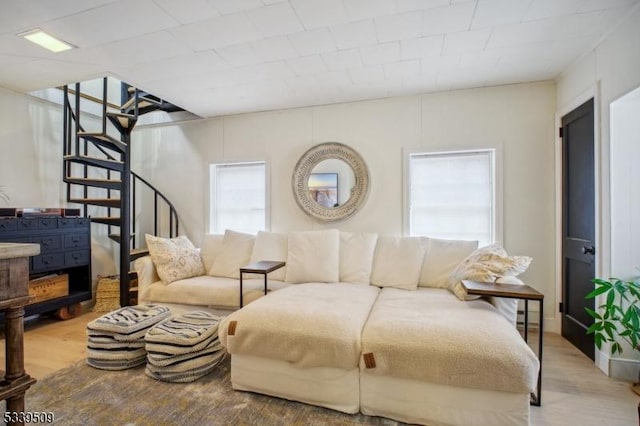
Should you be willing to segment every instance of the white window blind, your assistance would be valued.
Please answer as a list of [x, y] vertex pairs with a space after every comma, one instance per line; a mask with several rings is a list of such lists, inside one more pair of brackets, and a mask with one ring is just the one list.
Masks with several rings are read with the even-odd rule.
[[255, 233], [266, 228], [266, 166], [264, 162], [254, 162], [250, 163], [220, 164], [213, 164], [210, 171], [211, 181], [211, 209], [210, 228], [213, 233], [224, 233], [225, 229], [230, 229], [245, 232]]
[[494, 150], [483, 150], [432, 154], [411, 154], [409, 158], [409, 234], [415, 236], [427, 236], [435, 238], [465, 240], [478, 240], [480, 245], [485, 245], [494, 241], [495, 216], [494, 211], [495, 199], [494, 192]]

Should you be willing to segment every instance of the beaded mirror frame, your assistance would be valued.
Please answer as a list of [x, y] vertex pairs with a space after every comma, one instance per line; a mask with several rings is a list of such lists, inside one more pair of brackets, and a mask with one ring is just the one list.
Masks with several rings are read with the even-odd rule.
[[[322, 222], [327, 222], [343, 220], [353, 216], [364, 204], [369, 194], [370, 179], [367, 166], [361, 155], [352, 148], [344, 144], [336, 142], [326, 142], [313, 147], [303, 154], [295, 166], [292, 178], [292, 185], [294, 197], [300, 208], [308, 215]], [[355, 182], [348, 200], [344, 203], [336, 207], [325, 207], [317, 203], [311, 196], [308, 184], [309, 178], [314, 167], [323, 161], [330, 159], [342, 160], [350, 166], [354, 174]]]

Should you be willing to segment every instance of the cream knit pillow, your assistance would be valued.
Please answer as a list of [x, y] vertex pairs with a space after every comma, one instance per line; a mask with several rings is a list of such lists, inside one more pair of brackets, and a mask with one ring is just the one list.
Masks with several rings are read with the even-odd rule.
[[150, 256], [158, 274], [164, 284], [169, 284], [175, 281], [195, 276], [204, 275], [205, 271], [199, 251], [186, 236], [180, 236], [173, 239], [167, 239], [146, 234], [145, 237]]
[[508, 256], [506, 251], [497, 243], [495, 243], [476, 250], [458, 265], [451, 275], [450, 282], [450, 290], [461, 300], [470, 300], [478, 297], [468, 296], [461, 282], [463, 280], [468, 280], [480, 282], [493, 282], [498, 278], [504, 276], [516, 276], [526, 271], [532, 261], [532, 257], [522, 256]]

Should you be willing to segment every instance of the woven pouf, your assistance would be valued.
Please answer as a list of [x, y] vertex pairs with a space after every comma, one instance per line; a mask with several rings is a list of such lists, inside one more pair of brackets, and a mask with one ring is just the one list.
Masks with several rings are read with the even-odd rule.
[[140, 305], [121, 308], [100, 317], [87, 324], [87, 364], [96, 368], [108, 370], [121, 370], [144, 364], [146, 356], [144, 336], [151, 327], [170, 316], [170, 309], [161, 305]]
[[166, 320], [152, 327], [145, 336], [145, 347], [147, 354], [147, 364], [145, 372], [148, 376], [161, 381], [183, 383], [194, 381], [211, 372], [214, 368], [224, 357], [226, 352], [218, 340], [218, 325], [221, 318], [203, 311], [193, 311]]

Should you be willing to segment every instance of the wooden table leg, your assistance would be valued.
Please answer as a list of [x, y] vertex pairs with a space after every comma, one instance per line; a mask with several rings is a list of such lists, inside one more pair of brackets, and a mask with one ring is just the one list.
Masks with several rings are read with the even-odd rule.
[[22, 306], [15, 308], [10, 308], [5, 311], [5, 332], [6, 344], [5, 351], [6, 367], [5, 380], [11, 382], [25, 375], [24, 364], [24, 347], [23, 338], [24, 330], [23, 319], [25, 311]]

